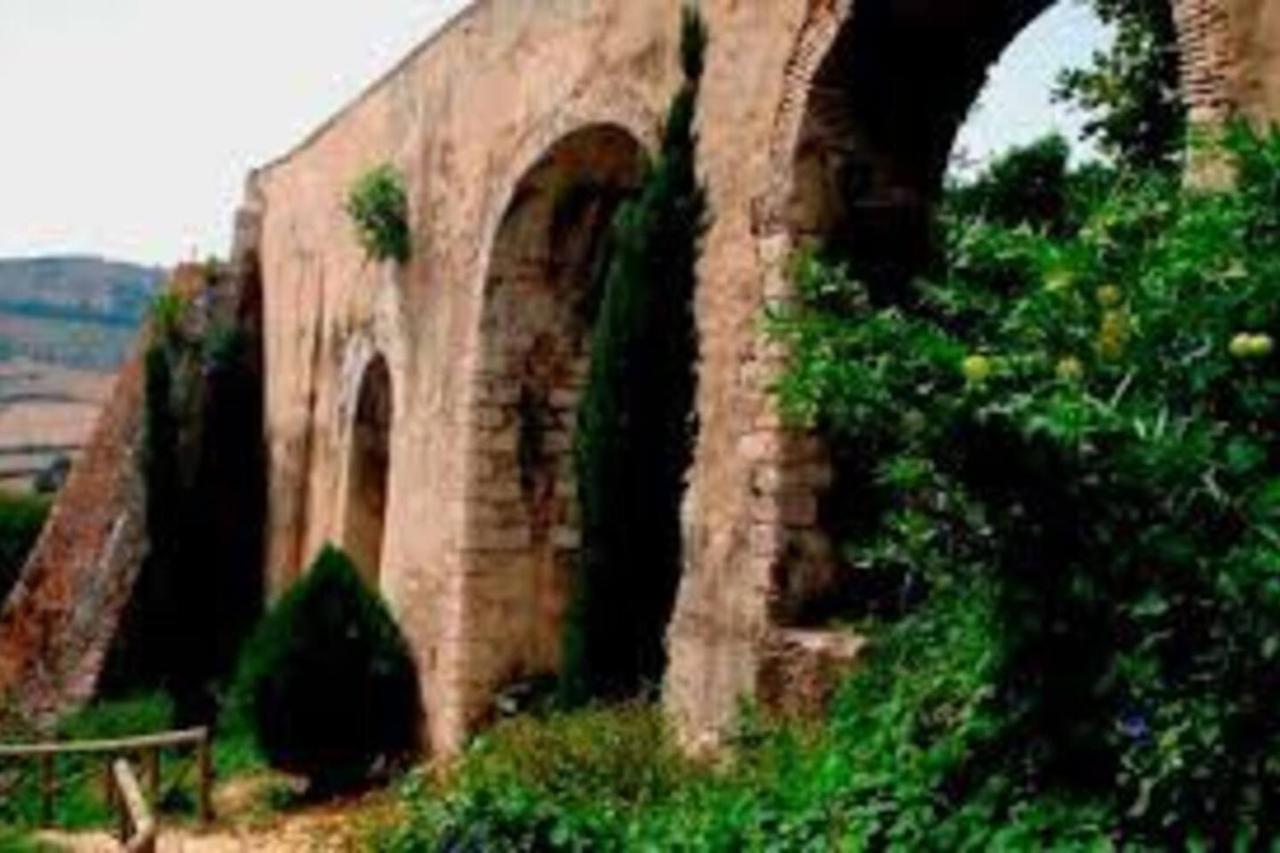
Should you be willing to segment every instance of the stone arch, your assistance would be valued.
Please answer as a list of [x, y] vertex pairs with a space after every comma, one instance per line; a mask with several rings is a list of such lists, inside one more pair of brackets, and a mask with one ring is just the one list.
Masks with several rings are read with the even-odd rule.
[[[1058, 0], [957, 0], [945, 4], [922, 0], [839, 1], [813, 10], [799, 34], [787, 70], [787, 88], [777, 113], [770, 147], [773, 181], [756, 201], [753, 226], [765, 280], [766, 300], [791, 299], [786, 260], [798, 246], [814, 241], [848, 262], [875, 293], [893, 295], [933, 257], [933, 218], [954, 141], [992, 66], [1011, 43]], [[835, 597], [837, 518], [853, 511], [841, 495], [840, 472], [847, 463], [812, 436], [797, 434], [780, 426], [756, 443], [766, 448], [752, 458], [756, 526], [751, 533], [770, 569], [770, 618], [776, 626], [813, 625], [814, 602]], [[771, 376], [783, 369], [782, 356], [764, 339], [755, 346], [760, 375]], [[1182, 50], [1187, 54], [1197, 40], [1182, 32]], [[1186, 0], [1170, 0], [1176, 17]]]
[[468, 551], [464, 622], [474, 657], [467, 669], [473, 687], [472, 718], [491, 690], [503, 683], [555, 673], [559, 666], [563, 621], [569, 597], [571, 574], [580, 540], [573, 479], [572, 446], [577, 404], [588, 366], [588, 338], [594, 307], [596, 274], [605, 256], [607, 228], [620, 202], [638, 186], [647, 160], [644, 145], [630, 129], [612, 122], [577, 126], [552, 142], [514, 184], [489, 244], [480, 311], [477, 372], [468, 424], [470, 432], [464, 551]]
[[386, 358], [379, 353], [372, 358], [363, 371], [358, 388], [351, 431], [347, 478], [347, 498], [343, 534], [343, 547], [372, 587], [378, 589], [380, 585], [389, 490], [391, 435], [394, 403], [391, 376]]

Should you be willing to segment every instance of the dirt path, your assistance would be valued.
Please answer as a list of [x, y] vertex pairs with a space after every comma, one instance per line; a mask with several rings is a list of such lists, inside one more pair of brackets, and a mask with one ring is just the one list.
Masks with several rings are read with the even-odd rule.
[[[264, 811], [261, 806], [262, 780], [237, 780], [219, 790], [214, 804], [219, 814], [230, 815], [206, 831], [191, 826], [162, 823], [157, 848], [158, 853], [300, 853], [366, 850], [368, 834], [376, 827], [396, 820], [398, 813], [394, 795], [383, 790], [356, 798], [283, 812]], [[46, 832], [38, 835], [37, 839], [67, 853], [119, 853], [120, 846], [113, 836], [105, 832], [81, 833]]]

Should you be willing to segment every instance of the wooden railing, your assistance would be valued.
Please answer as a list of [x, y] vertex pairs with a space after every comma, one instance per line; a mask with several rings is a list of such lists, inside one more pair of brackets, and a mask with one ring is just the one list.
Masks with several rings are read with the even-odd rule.
[[154, 853], [157, 829], [153, 815], [142, 793], [141, 787], [128, 761], [118, 758], [112, 765], [113, 794], [112, 799], [116, 803], [119, 816], [119, 833], [120, 841], [127, 853]]
[[[46, 827], [53, 826], [58, 785], [55, 761], [58, 756], [101, 756], [104, 760], [105, 780], [108, 799], [119, 815], [122, 841], [128, 850], [146, 853], [153, 849], [157, 830], [150, 804], [155, 804], [160, 792], [161, 751], [189, 747], [195, 750], [197, 773], [197, 808], [200, 821], [207, 825], [212, 819], [213, 766], [209, 730], [202, 727], [122, 739], [13, 745], [0, 744], [0, 760], [32, 761], [38, 766], [41, 822]], [[143, 777], [140, 783], [129, 760], [135, 756], [141, 764]]]

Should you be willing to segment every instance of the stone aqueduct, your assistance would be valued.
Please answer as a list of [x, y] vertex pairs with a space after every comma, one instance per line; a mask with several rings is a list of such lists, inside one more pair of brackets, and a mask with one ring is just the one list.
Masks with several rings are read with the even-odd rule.
[[[451, 751], [489, 714], [495, 690], [510, 679], [555, 669], [571, 561], [578, 543], [568, 449], [585, 364], [584, 325], [575, 309], [587, 262], [617, 200], [637, 183], [676, 81], [679, 0], [479, 0], [291, 153], [252, 174], [237, 222], [236, 268], [261, 283], [269, 463], [268, 581], [273, 592], [287, 586], [326, 540], [344, 544], [383, 592], [408, 635], [422, 673], [430, 742]], [[701, 0], [712, 37], [700, 111], [700, 161], [713, 215], [699, 270], [699, 437], [683, 510], [685, 569], [670, 627], [664, 702], [684, 743], [695, 749], [716, 744], [744, 695], [787, 706], [857, 652], [855, 641], [804, 629], [798, 605], [825, 582], [820, 502], [831, 472], [815, 440], [786, 431], [769, 403], [768, 386], [782, 356], [760, 332], [761, 307], [788, 294], [783, 265], [796, 241], [808, 236], [881, 245], [887, 263], [922, 234], [958, 125], [1001, 51], [1052, 0]], [[0, 686], [52, 702], [84, 698], [115, 616], [88, 625], [82, 588], [109, 602], [126, 596], [139, 533], [119, 507], [136, 503], [136, 484], [121, 472], [135, 425], [118, 402], [99, 430], [98, 449], [74, 475], [23, 581], [0, 618]], [[1280, 114], [1280, 3], [1269, 0], [1174, 0], [1184, 56], [1184, 90], [1195, 121], [1213, 123], [1238, 113], [1263, 122]], [[366, 262], [342, 207], [346, 192], [362, 171], [391, 160], [407, 175], [415, 253], [403, 269]], [[518, 459], [521, 407], [532, 397], [544, 408], [544, 450], [532, 471]], [[137, 377], [125, 375], [120, 395], [137, 397]]]

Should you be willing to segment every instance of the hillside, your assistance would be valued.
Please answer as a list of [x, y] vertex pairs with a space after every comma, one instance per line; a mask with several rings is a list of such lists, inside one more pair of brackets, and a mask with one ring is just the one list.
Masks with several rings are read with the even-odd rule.
[[54, 471], [78, 454], [112, 386], [114, 375], [132, 344], [145, 311], [165, 274], [163, 270], [81, 256], [0, 260], [0, 490], [26, 491], [36, 486], [42, 472]]
[[82, 256], [0, 260], [0, 362], [20, 358], [89, 370], [113, 370], [122, 361], [149, 302], [164, 277], [164, 270]]

